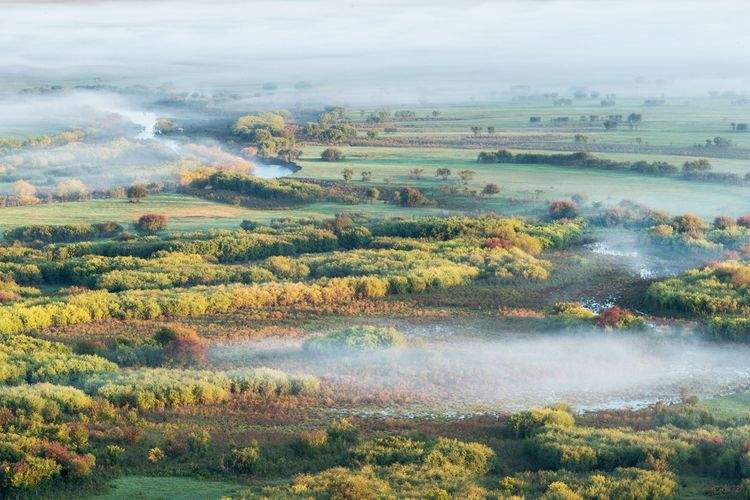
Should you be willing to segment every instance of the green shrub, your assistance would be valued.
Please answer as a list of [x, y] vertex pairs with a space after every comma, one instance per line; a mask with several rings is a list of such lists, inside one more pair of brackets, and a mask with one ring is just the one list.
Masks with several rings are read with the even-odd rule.
[[529, 410], [516, 413], [510, 416], [506, 423], [508, 430], [518, 438], [530, 437], [533, 433], [548, 425], [552, 425], [567, 428], [575, 426], [575, 420], [573, 416], [567, 408], [559, 407], [550, 407], [548, 408], [533, 408]]
[[211, 444], [211, 436], [208, 431], [204, 429], [200, 429], [189, 433], [187, 437], [187, 442], [189, 450], [193, 453], [199, 455], [203, 455], [207, 453]]
[[360, 470], [354, 471], [341, 467], [335, 467], [317, 474], [304, 474], [296, 477], [289, 487], [288, 492], [303, 497], [342, 499], [375, 500], [385, 498], [393, 498], [392, 490], [389, 484], [378, 477], [374, 469], [370, 467], [364, 467]]
[[121, 460], [122, 456], [126, 450], [122, 446], [111, 444], [113, 445], [107, 445], [105, 449], [105, 459], [108, 464], [113, 465], [118, 464]]
[[227, 466], [236, 472], [246, 474], [256, 472], [261, 462], [261, 450], [257, 442], [252, 442], [251, 444], [245, 447], [232, 449], [227, 457], [226, 464]]
[[46, 420], [54, 420], [60, 413], [71, 414], [76, 414], [91, 408], [92, 404], [91, 398], [81, 391], [73, 387], [55, 385], [47, 383], [38, 383], [32, 385], [0, 386], [0, 406], [19, 412], [24, 412], [28, 414], [42, 414]]
[[134, 226], [139, 232], [147, 234], [153, 234], [166, 229], [167, 223], [167, 217], [162, 214], [143, 214], [134, 224]]
[[325, 430], [304, 432], [299, 435], [297, 439], [293, 442], [292, 447], [296, 453], [302, 456], [313, 456], [322, 453], [327, 449], [329, 441], [328, 434]]
[[123, 227], [115, 222], [103, 222], [105, 223], [91, 224], [49, 225], [38, 225], [20, 226], [7, 231], [3, 234], [6, 240], [15, 241], [48, 243], [81, 241], [89, 239], [111, 237], [123, 231]]
[[338, 443], [352, 444], [358, 442], [360, 435], [360, 430], [350, 419], [342, 418], [332, 422], [327, 429], [328, 438], [332, 441]]
[[683, 441], [675, 439], [663, 432], [652, 431], [642, 432], [629, 432], [624, 430], [553, 426], [546, 426], [533, 434], [528, 443], [530, 452], [538, 467], [548, 469], [566, 469], [574, 471], [587, 471], [596, 469], [611, 470], [620, 467], [643, 467], [653, 463], [679, 464], [685, 463], [693, 452], [693, 446]]
[[551, 471], [525, 472], [503, 478], [499, 485], [499, 491], [503, 497], [511, 495], [528, 498], [599, 499], [640, 499], [665, 500], [674, 498], [677, 486], [674, 474], [667, 472], [660, 472], [635, 468], [618, 468], [611, 472], [599, 472], [583, 475], [567, 471]]
[[[669, 278], [652, 284], [646, 292], [645, 301], [655, 310], [661, 312], [676, 312], [688, 315], [701, 317], [719, 315], [745, 316], [750, 313], [750, 265], [736, 261], [725, 261], [699, 269], [690, 270], [675, 278]], [[716, 332], [721, 332], [722, 325], [719, 321]], [[733, 333], [730, 328], [727, 333]]]
[[363, 350], [372, 350], [406, 346], [406, 339], [403, 334], [394, 328], [367, 326], [353, 326], [344, 329], [333, 331], [323, 335], [313, 337], [305, 341], [304, 348], [313, 351], [322, 351], [334, 349]]
[[413, 440], [405, 437], [394, 435], [369, 440], [363, 443], [351, 450], [351, 455], [354, 460], [363, 464], [379, 465], [381, 466], [396, 463], [413, 463], [423, 460], [426, 454], [425, 443]]

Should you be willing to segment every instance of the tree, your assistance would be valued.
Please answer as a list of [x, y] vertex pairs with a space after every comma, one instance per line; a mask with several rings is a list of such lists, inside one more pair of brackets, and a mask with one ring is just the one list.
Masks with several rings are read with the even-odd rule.
[[572, 200], [556, 200], [550, 203], [549, 214], [552, 219], [566, 219], [575, 218], [578, 214], [578, 207]]
[[366, 195], [371, 202], [373, 202], [378, 200], [380, 196], [380, 192], [376, 187], [371, 187], [366, 190]]
[[451, 170], [447, 168], [439, 168], [437, 169], [436, 170], [436, 175], [437, 177], [441, 177], [445, 182], [451, 174]]
[[237, 119], [233, 127], [234, 133], [247, 138], [252, 141], [259, 141], [259, 131], [264, 130], [271, 135], [279, 134], [284, 130], [285, 124], [285, 117], [278, 113], [265, 112], [259, 114], [243, 116]]
[[167, 216], [160, 214], [144, 214], [139, 218], [135, 224], [135, 227], [139, 232], [147, 234], [153, 234], [166, 228], [167, 222]]
[[574, 142], [577, 143], [581, 144], [585, 144], [588, 142], [588, 138], [586, 135], [578, 133], [574, 135]]
[[433, 119], [437, 119], [440, 116], [441, 112], [437, 110], [433, 110], [431, 113]]
[[414, 168], [409, 171], [409, 177], [415, 179], [421, 179], [422, 176], [424, 172], [424, 169], [420, 168]]
[[724, 215], [716, 217], [713, 222], [713, 226], [715, 229], [724, 230], [732, 228], [736, 225], [735, 221], [732, 217]]
[[632, 130], [634, 128], [641, 123], [642, 119], [642, 115], [639, 113], [630, 113], [627, 118], [628, 125], [629, 125]]
[[89, 191], [86, 185], [81, 181], [77, 179], [67, 179], [58, 183], [57, 189], [59, 197], [64, 201], [73, 201], [85, 199], [89, 197]]
[[115, 199], [121, 199], [126, 198], [127, 191], [124, 187], [120, 186], [114, 186], [107, 191], [108, 197]]
[[423, 195], [419, 189], [411, 187], [403, 187], [398, 193], [398, 199], [400, 204], [405, 207], [413, 207], [423, 205], [427, 203], [427, 198]]
[[333, 162], [340, 161], [343, 157], [343, 156], [340, 150], [336, 148], [326, 148], [321, 154], [321, 159], [324, 161]]
[[280, 160], [290, 163], [298, 160], [301, 156], [302, 152], [300, 149], [292, 148], [283, 148], [278, 151], [277, 156]]
[[371, 129], [366, 131], [366, 136], [367, 138], [372, 140], [377, 138], [379, 134], [379, 131], [376, 129]]
[[488, 135], [492, 136], [493, 134], [494, 136], [495, 130], [496, 130], [494, 126], [488, 126], [486, 130], [487, 130]]
[[30, 183], [23, 180], [18, 180], [13, 184], [12, 191], [17, 198], [20, 205], [29, 205], [38, 203], [37, 192], [37, 188]]
[[362, 183], [363, 182], [370, 182], [372, 178], [372, 172], [370, 171], [363, 171], [361, 174]]
[[463, 183], [466, 184], [472, 179], [475, 173], [475, 171], [466, 169], [458, 172], [458, 174]]
[[479, 134], [481, 133], [482, 127], [478, 126], [471, 126], [470, 129], [475, 137], [480, 135]]
[[127, 197], [131, 203], [139, 203], [141, 199], [148, 197], [149, 192], [146, 186], [142, 184], [134, 184], [127, 189]]
[[490, 196], [498, 194], [501, 190], [499, 186], [497, 184], [493, 183], [489, 183], [484, 186], [484, 187], [481, 192], [482, 195], [486, 196]]
[[345, 182], [349, 183], [352, 179], [354, 174], [354, 170], [350, 167], [349, 167], [342, 169], [342, 176]]
[[694, 214], [687, 213], [679, 216], [674, 217], [671, 224], [676, 232], [692, 235], [702, 234], [707, 227], [703, 220], [698, 216]]
[[608, 119], [603, 122], [604, 129], [608, 130], [612, 130], [617, 128], [619, 124], [620, 123], [615, 120], [611, 119]]
[[162, 353], [165, 359], [172, 362], [183, 365], [188, 365], [196, 363], [202, 363], [205, 359], [206, 344], [196, 331], [190, 328], [179, 325], [171, 325], [160, 328], [154, 335], [154, 339], [162, 348]]

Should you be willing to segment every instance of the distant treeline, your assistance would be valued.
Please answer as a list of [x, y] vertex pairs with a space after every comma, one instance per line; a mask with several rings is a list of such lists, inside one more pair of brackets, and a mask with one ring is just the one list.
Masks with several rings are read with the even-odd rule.
[[631, 171], [647, 175], [662, 176], [679, 176], [683, 179], [730, 184], [742, 184], [750, 181], [750, 173], [743, 177], [737, 174], [728, 172], [710, 172], [711, 167], [709, 163], [704, 160], [694, 160], [685, 162], [681, 169], [677, 166], [667, 162], [659, 161], [649, 162], [645, 161], [627, 162], [601, 158], [596, 157], [587, 152], [561, 153], [548, 154], [540, 153], [519, 153], [515, 154], [507, 150], [499, 150], [495, 152], [480, 152], [476, 161], [480, 163], [542, 164], [569, 167], [608, 170]]

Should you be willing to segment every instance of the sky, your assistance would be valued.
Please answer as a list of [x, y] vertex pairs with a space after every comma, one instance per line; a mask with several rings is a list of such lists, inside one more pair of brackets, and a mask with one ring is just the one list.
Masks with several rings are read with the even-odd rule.
[[43, 78], [94, 76], [145, 83], [172, 82], [195, 88], [232, 88], [272, 81], [289, 84], [303, 80], [328, 89], [381, 86], [398, 94], [398, 88], [462, 89], [467, 92], [520, 85], [547, 87], [606, 85], [659, 85], [684, 93], [712, 88], [742, 90], [750, 80], [748, 15], [750, 6], [746, 1], [603, 0], [411, 1], [346, 1], [294, 0], [242, 2], [126, 1], [0, 2], [0, 66], [4, 74], [33, 74]]

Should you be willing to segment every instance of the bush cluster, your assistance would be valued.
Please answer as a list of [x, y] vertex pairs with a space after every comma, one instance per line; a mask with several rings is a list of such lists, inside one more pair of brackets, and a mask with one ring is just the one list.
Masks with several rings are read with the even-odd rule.
[[11, 241], [32, 242], [49, 243], [82, 241], [99, 238], [107, 238], [115, 236], [123, 231], [123, 227], [115, 222], [102, 222], [104, 223], [86, 224], [46, 225], [36, 225], [20, 226], [6, 231], [3, 235], [5, 239]]
[[406, 345], [406, 336], [395, 328], [368, 326], [353, 326], [313, 337], [305, 341], [304, 346], [305, 350], [322, 351], [339, 349], [354, 350], [368, 350], [401, 347]]

